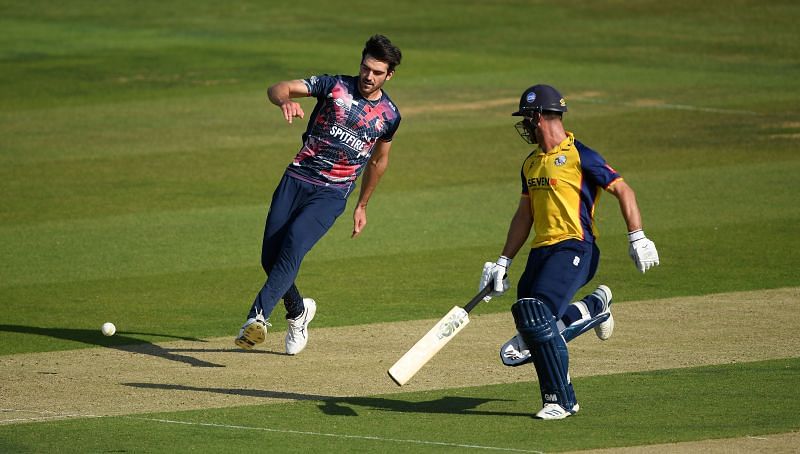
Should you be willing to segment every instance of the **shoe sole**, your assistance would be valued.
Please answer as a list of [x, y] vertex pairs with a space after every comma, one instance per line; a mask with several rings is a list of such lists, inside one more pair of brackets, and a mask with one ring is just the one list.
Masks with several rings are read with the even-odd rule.
[[595, 332], [598, 338], [603, 341], [608, 340], [612, 335], [614, 330], [615, 324], [614, 319], [612, 314], [609, 314], [609, 317], [606, 321], [595, 327]]
[[235, 341], [235, 345], [245, 350], [252, 350], [255, 346], [255, 344], [243, 338], [236, 338]]
[[247, 326], [241, 336], [235, 339], [235, 344], [241, 348], [248, 350], [254, 349], [255, 345], [265, 342], [266, 332], [265, 327], [256, 322]]
[[538, 419], [545, 420], [559, 420], [564, 419], [575, 414], [579, 411], [579, 406], [576, 404], [572, 411], [564, 411], [566, 412], [551, 410], [538, 412], [534, 417]]

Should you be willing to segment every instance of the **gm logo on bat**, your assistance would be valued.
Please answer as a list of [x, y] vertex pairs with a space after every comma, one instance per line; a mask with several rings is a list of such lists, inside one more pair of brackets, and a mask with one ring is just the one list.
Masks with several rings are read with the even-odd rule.
[[450, 336], [454, 334], [458, 329], [460, 327], [465, 324], [466, 312], [462, 312], [453, 314], [446, 320], [439, 325], [439, 329], [437, 333], [437, 338], [442, 339]]

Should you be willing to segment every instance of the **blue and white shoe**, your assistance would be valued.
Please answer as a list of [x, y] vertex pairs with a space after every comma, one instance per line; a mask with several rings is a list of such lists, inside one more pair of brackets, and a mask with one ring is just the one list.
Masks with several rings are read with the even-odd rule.
[[500, 353], [501, 362], [506, 366], [515, 367], [534, 362], [532, 356], [528, 347], [518, 334], [514, 336], [501, 346]]

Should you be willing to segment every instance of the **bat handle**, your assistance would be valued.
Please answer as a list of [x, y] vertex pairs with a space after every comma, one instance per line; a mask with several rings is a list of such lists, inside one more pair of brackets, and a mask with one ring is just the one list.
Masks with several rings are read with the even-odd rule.
[[480, 290], [480, 292], [476, 295], [464, 306], [464, 310], [468, 313], [483, 300], [483, 298], [490, 294], [493, 289], [493, 283], [489, 283], [487, 286]]

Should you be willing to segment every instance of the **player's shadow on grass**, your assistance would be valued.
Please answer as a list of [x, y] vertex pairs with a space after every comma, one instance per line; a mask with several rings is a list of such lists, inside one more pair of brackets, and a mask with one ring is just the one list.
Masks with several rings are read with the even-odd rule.
[[327, 415], [342, 416], [359, 416], [352, 406], [365, 407], [371, 409], [407, 413], [435, 413], [469, 415], [504, 416], [520, 416], [530, 418], [532, 413], [524, 413], [478, 410], [478, 406], [487, 402], [508, 401], [503, 399], [497, 399], [447, 396], [435, 400], [418, 402], [378, 397], [339, 397], [288, 392], [247, 389], [198, 387], [184, 385], [149, 383], [122, 383], [122, 385], [137, 388], [205, 392], [262, 398], [291, 400], [296, 401], [320, 401], [318, 408]]
[[18, 325], [12, 325], [0, 324], [0, 332], [7, 332], [38, 335], [120, 350], [133, 353], [148, 355], [188, 364], [194, 367], [224, 367], [226, 366], [205, 361], [189, 356], [179, 354], [144, 340], [130, 336], [134, 335], [143, 335], [163, 337], [200, 342], [206, 342], [197, 338], [176, 336], [156, 333], [130, 332], [118, 332], [113, 336], [109, 337], [103, 336], [99, 330], [62, 328], [48, 328]]

